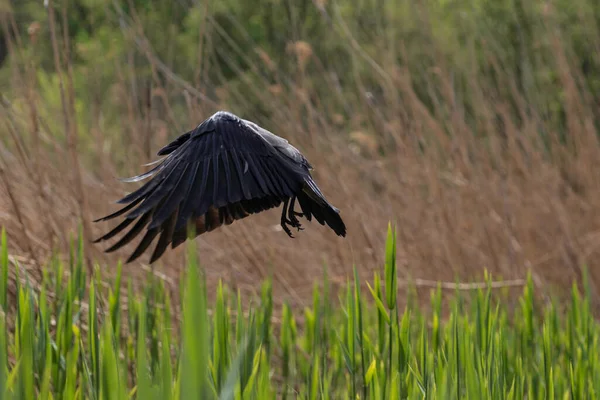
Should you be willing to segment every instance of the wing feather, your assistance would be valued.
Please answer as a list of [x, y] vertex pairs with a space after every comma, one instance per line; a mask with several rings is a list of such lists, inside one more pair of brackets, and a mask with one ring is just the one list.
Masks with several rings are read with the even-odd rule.
[[139, 257], [149, 246], [154, 239], [159, 233], [159, 228], [154, 228], [146, 231], [144, 236], [134, 251], [129, 257], [125, 263], [129, 263], [133, 261]]
[[240, 156], [238, 152], [235, 148], [231, 148], [231, 157], [233, 161], [234, 167], [231, 171], [235, 171], [235, 177], [232, 176], [232, 181], [236, 181], [240, 183], [241, 190], [243, 197], [247, 199], [252, 197], [248, 187], [248, 182], [244, 179], [242, 167], [240, 161]]
[[122, 222], [110, 231], [104, 235], [94, 240], [93, 243], [99, 243], [99, 242], [107, 240], [113, 237], [117, 234], [119, 233], [132, 223], [135, 219], [124, 219]]
[[209, 204], [217, 204], [217, 202], [222, 201], [219, 191], [220, 184], [219, 183], [219, 162], [220, 156], [219, 152], [214, 152], [213, 161], [212, 163], [213, 165], [212, 195], [212, 202]]
[[194, 131], [188, 131], [178, 137], [170, 143], [165, 146], [158, 151], [157, 154], [159, 156], [166, 155], [170, 154], [190, 139], [191, 133]]
[[185, 169], [185, 164], [179, 161], [173, 168], [169, 170], [169, 173], [162, 183], [161, 183], [149, 194], [138, 208], [128, 214], [127, 218], [135, 218], [153, 209], [168, 194], [180, 178], [179, 174], [184, 167]]
[[258, 184], [263, 193], [269, 193], [273, 194], [278, 193], [277, 189], [271, 185], [269, 177], [265, 172], [260, 166], [259, 160], [255, 160], [252, 156], [247, 157], [248, 169], [250, 173], [254, 178]]
[[118, 204], [126, 204], [133, 201], [146, 196], [160, 184], [168, 173], [171, 171], [170, 166], [174, 158], [170, 158], [163, 161], [160, 166], [159, 164], [160, 170], [156, 170], [154, 178], [147, 182], [142, 186], [138, 189], [117, 201]]
[[122, 182], [130, 183], [133, 182], [137, 182], [145, 179], [160, 172], [165, 166], [164, 160], [161, 160], [157, 161], [158, 165], [157, 165], [148, 171], [144, 173], [128, 178], [124, 178], [118, 179]]
[[214, 115], [192, 130], [183, 134], [159, 150], [158, 155], [167, 157], [151, 170], [129, 180], [136, 181], [151, 177], [149, 181], [136, 190], [122, 198], [118, 203], [129, 204], [116, 212], [98, 220], [105, 220], [125, 214], [125, 220], [98, 240], [110, 239], [130, 225], [135, 218], [140, 218], [130, 230], [106, 251], [113, 251], [127, 244], [146, 227], [146, 232], [127, 262], [133, 261], [143, 253], [158, 235], [158, 240], [150, 259], [151, 263], [160, 258], [170, 243], [173, 248], [186, 241], [188, 224], [195, 225], [197, 235], [244, 218], [249, 215], [275, 207], [301, 189], [308, 171], [278, 150], [251, 126], [239, 119]]
[[192, 214], [194, 208], [202, 199], [206, 182], [206, 176], [205, 171], [208, 171], [210, 160], [207, 159], [199, 163], [195, 178], [184, 200], [177, 220], [175, 229], [176, 231], [180, 230]]
[[130, 242], [147, 224], [151, 216], [151, 213], [145, 213], [136, 223], [133, 228], [129, 231], [117, 242], [112, 246], [107, 249], [106, 252], [109, 253], [114, 251]]
[[164, 203], [154, 214], [148, 229], [152, 229], [162, 225], [164, 221], [176, 212], [183, 197], [187, 193], [190, 182], [190, 175], [194, 175], [193, 164], [185, 164], [183, 167], [184, 169], [173, 189], [168, 194]]
[[204, 164], [208, 166], [203, 172], [203, 179], [201, 185], [202, 193], [199, 197], [199, 201], [194, 204], [194, 208], [192, 212], [196, 215], [201, 215], [205, 214], [213, 200], [213, 186], [214, 176], [213, 169], [214, 169], [212, 157]]
[[224, 168], [224, 176], [222, 177], [227, 187], [227, 199], [229, 204], [238, 202], [242, 199], [244, 195], [242, 187], [242, 181], [238, 175], [237, 168], [234, 160], [235, 154], [231, 154], [228, 152], [223, 152], [222, 156]]
[[282, 185], [279, 179], [277, 179], [277, 174], [271, 169], [269, 164], [267, 160], [260, 159], [258, 163], [259, 167], [264, 175], [264, 176], [268, 178], [275, 192], [282, 194], [282, 198], [288, 196], [286, 189]]
[[168, 219], [162, 224], [161, 229], [161, 233], [162, 232], [150, 259], [150, 263], [152, 263], [162, 256], [171, 241], [172, 241], [176, 219], [177, 219], [177, 213], [173, 211]]
[[123, 214], [131, 209], [141, 202], [144, 199], [140, 197], [131, 203], [115, 212], [104, 217], [96, 219], [92, 222], [98, 222], [106, 220], [112, 219]]

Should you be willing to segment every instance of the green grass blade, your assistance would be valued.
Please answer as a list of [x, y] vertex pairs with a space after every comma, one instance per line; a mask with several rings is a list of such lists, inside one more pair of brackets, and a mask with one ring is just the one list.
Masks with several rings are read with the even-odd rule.
[[8, 377], [7, 370], [8, 366], [7, 341], [7, 336], [6, 317], [4, 313], [0, 311], [0, 395], [3, 398], [7, 398], [8, 394]]
[[33, 333], [34, 333], [31, 300], [29, 286], [20, 288], [19, 295], [19, 324], [18, 328], [19, 332], [19, 356], [20, 372], [18, 376], [18, 380], [19, 394], [20, 398], [27, 400], [33, 400], [35, 391], [34, 386], [34, 379], [32, 371], [34, 371], [34, 357], [33, 353], [34, 343]]
[[147, 348], [147, 336], [146, 325], [147, 315], [145, 302], [141, 302], [141, 308], [138, 317], [137, 348], [136, 372], [137, 392], [137, 396], [141, 399], [152, 399], [152, 387], [150, 377], [149, 378], [150, 369], [148, 361]]
[[209, 323], [204, 285], [194, 251], [194, 246], [190, 244], [187, 251], [189, 256], [183, 305], [183, 321], [182, 332], [183, 338], [181, 376], [181, 399], [193, 398], [212, 399], [212, 393], [208, 388], [209, 340]]

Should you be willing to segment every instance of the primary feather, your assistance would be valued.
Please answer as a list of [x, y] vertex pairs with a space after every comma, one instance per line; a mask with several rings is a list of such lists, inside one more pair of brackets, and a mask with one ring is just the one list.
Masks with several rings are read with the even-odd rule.
[[[309, 173], [312, 167], [303, 155], [286, 140], [251, 122], [224, 111], [219, 111], [192, 130], [181, 135], [158, 151], [158, 156], [166, 156], [149, 171], [123, 181], [132, 182], [152, 178], [138, 189], [119, 200], [117, 204], [126, 204], [123, 208], [94, 222], [112, 219], [127, 213], [122, 222], [95, 242], [108, 240], [127, 228], [134, 220], [139, 219], [124, 236], [106, 251], [111, 252], [123, 247], [146, 228], [146, 233], [126, 262], [131, 262], [141, 255], [158, 235], [158, 241], [150, 259], [150, 264], [160, 258], [170, 244], [174, 249], [188, 238], [188, 228], [192, 228], [195, 236], [283, 204], [281, 225], [289, 236], [293, 237], [287, 225], [302, 229], [296, 216], [302, 216], [310, 221], [313, 215], [321, 225], [327, 225], [339, 236], [346, 236], [346, 228], [337, 208], [328, 203]], [[302, 213], [295, 212], [293, 207], [297, 198]]]

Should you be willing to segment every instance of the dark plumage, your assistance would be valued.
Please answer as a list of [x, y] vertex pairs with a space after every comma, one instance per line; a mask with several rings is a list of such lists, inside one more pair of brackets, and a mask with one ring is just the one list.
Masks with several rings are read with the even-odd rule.
[[[289, 227], [302, 229], [297, 217], [303, 217], [311, 222], [313, 216], [322, 225], [326, 224], [339, 236], [346, 236], [346, 227], [336, 208], [327, 201], [310, 174], [312, 167], [303, 155], [285, 139], [279, 137], [251, 122], [240, 118], [228, 112], [219, 111], [192, 130], [181, 135], [158, 152], [158, 156], [165, 156], [151, 171], [122, 181], [135, 182], [151, 177], [143, 186], [116, 202], [127, 205], [114, 213], [93, 222], [115, 218], [128, 212], [123, 221], [108, 233], [94, 241], [95, 243], [110, 239], [132, 224], [131, 229], [118, 241], [105, 252], [111, 252], [125, 245], [145, 229], [143, 238], [126, 262], [131, 262], [141, 255], [158, 235], [158, 240], [149, 262], [155, 262], [170, 244], [173, 249], [188, 239], [188, 225], [196, 236], [256, 213], [283, 205], [280, 223], [285, 232], [293, 238]], [[293, 211], [297, 200], [302, 213]]]

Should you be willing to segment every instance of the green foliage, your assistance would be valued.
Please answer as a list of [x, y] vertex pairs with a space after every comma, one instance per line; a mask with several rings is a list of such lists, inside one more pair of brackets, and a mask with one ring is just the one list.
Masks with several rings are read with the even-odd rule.
[[[277, 327], [271, 318], [273, 304], [270, 281], [264, 283], [259, 304], [242, 312], [242, 298], [219, 282], [214, 303], [209, 307], [204, 279], [190, 241], [187, 271], [182, 284], [183, 312], [181, 325], [170, 317], [170, 302], [162, 282], [150, 277], [142, 293], [130, 292], [128, 300], [114, 295], [120, 292], [120, 276], [108, 291], [108, 302], [103, 301], [98, 273], [91, 277], [88, 289], [82, 262], [84, 256], [81, 239], [73, 249], [68, 278], [62, 279], [62, 264], [54, 261], [40, 288], [34, 290], [28, 283], [17, 283], [16, 314], [0, 313], [0, 391], [3, 399], [142, 399], [197, 398], [208, 399], [265, 399], [285, 398], [320, 399], [356, 398], [369, 399], [397, 398], [494, 399], [597, 398], [600, 391], [600, 326], [591, 312], [589, 287], [582, 294], [574, 285], [570, 302], [561, 311], [553, 302], [543, 306], [536, 301], [530, 276], [514, 311], [494, 299], [490, 285], [466, 298], [459, 294], [450, 303], [447, 318], [442, 313], [443, 296], [440, 287], [432, 291], [430, 313], [409, 305], [400, 313], [386, 291], [397, 290], [394, 263], [395, 235], [389, 226], [385, 276], [383, 284], [376, 273], [368, 297], [363, 297], [357, 272], [341, 293], [339, 308], [331, 305], [326, 280], [315, 285], [313, 305], [304, 309], [304, 326], [299, 330], [294, 308], [284, 302], [280, 322]], [[127, 318], [127, 330], [114, 329], [122, 317]], [[4, 256], [0, 266], [4, 277], [9, 266]], [[0, 254], [6, 254], [6, 243], [3, 239]], [[127, 314], [119, 311], [127, 304]]]

